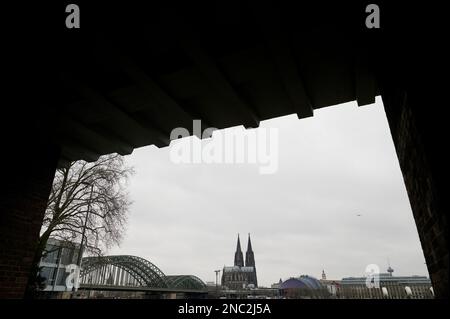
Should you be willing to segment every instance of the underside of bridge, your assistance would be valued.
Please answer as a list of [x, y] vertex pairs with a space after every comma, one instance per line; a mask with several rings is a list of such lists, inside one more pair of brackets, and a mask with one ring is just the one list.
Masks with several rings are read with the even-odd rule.
[[259, 121], [296, 113], [300, 119], [313, 116], [315, 109], [356, 100], [359, 106], [373, 103], [376, 95], [381, 95], [408, 193], [422, 246], [436, 295], [442, 298], [448, 296], [448, 241], [447, 218], [442, 202], [443, 182], [440, 173], [444, 167], [437, 142], [441, 133], [439, 112], [432, 113], [421, 97], [429, 81], [424, 75], [430, 61], [420, 54], [417, 48], [435, 49], [422, 27], [409, 23], [419, 13], [408, 7], [397, 8], [381, 3], [381, 29], [367, 29], [365, 4], [333, 5], [318, 0], [314, 6], [270, 4], [264, 1], [208, 1], [203, 3], [179, 5], [105, 5], [96, 7], [83, 2], [81, 7], [81, 29], [66, 29], [64, 25], [64, 6], [43, 8], [50, 17], [19, 41], [20, 57], [29, 68], [26, 74], [17, 69], [20, 91], [6, 118], [7, 180], [9, 189], [2, 193], [0, 233], [0, 297], [21, 298], [24, 293], [55, 169], [73, 160], [95, 161], [101, 155], [110, 153], [129, 154], [136, 148], [147, 145], [166, 146], [170, 143], [170, 131], [178, 126], [192, 130], [192, 121], [200, 118], [204, 127], [223, 128], [240, 125], [250, 128], [258, 127]]

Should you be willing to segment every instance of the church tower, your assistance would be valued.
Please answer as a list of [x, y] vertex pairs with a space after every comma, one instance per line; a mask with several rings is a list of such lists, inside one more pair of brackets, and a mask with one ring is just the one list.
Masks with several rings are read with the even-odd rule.
[[241, 250], [240, 240], [239, 237], [239, 233], [238, 235], [237, 244], [236, 253], [235, 251], [234, 266], [236, 266], [243, 267], [244, 265], [243, 254]]
[[247, 275], [248, 283], [254, 285], [254, 287], [257, 287], [257, 279], [255, 262], [254, 253], [252, 249], [250, 234], [248, 236], [248, 242], [246, 254], [245, 266], [248, 267], [252, 267], [253, 271]]
[[253, 252], [251, 243], [250, 234], [248, 236], [248, 244], [246, 253], [245, 266], [250, 267], [255, 267], [255, 265], [254, 252]]
[[249, 233], [246, 255], [245, 264], [244, 268], [244, 262], [243, 253], [241, 249], [240, 238], [238, 233], [236, 252], [235, 251], [234, 266], [232, 267], [228, 267], [224, 266], [222, 274], [222, 286], [227, 287], [230, 289], [240, 290], [248, 288], [254, 288], [258, 287], [256, 270], [255, 263], [254, 253], [252, 247], [250, 236]]

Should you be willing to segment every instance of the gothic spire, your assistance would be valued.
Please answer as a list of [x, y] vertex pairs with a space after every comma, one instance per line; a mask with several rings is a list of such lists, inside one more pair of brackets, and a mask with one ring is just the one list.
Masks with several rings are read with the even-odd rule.
[[249, 232], [248, 237], [248, 241], [247, 252], [253, 252], [252, 249], [250, 234]]
[[235, 254], [234, 265], [235, 266], [243, 267], [244, 265], [243, 254], [241, 248], [239, 235], [238, 233], [237, 246]]
[[239, 252], [241, 252], [241, 247], [239, 235], [238, 233], [237, 246], [236, 251]]
[[255, 267], [255, 265], [254, 252], [253, 252], [251, 243], [250, 234], [248, 236], [248, 243], [247, 247], [245, 265], [248, 267]]

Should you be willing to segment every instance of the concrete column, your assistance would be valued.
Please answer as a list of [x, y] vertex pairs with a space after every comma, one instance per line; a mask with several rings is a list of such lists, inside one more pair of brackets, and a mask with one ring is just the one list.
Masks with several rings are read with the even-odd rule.
[[395, 86], [384, 86], [382, 90], [382, 96], [393, 140], [396, 150], [417, 228], [428, 269], [434, 289], [437, 298], [448, 298], [449, 253], [448, 248], [448, 219], [444, 205], [444, 182], [443, 173], [447, 170], [445, 161], [447, 144], [446, 137], [443, 133], [445, 126], [444, 120], [439, 110], [445, 105], [432, 105], [431, 100], [421, 101], [415, 90], [391, 89]]
[[[0, 299], [7, 298], [23, 298], [30, 273], [38, 240], [39, 234], [59, 155], [57, 148], [28, 141], [28, 144], [17, 143], [6, 150], [2, 159], [7, 161], [2, 166], [2, 191], [0, 197]], [[4, 136], [5, 140], [10, 137]]]

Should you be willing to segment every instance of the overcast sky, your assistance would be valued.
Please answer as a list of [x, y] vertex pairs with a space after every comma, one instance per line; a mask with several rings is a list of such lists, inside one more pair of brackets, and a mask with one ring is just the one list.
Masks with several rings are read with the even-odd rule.
[[[170, 160], [169, 147], [159, 149], [153, 146], [138, 149], [126, 158], [128, 164], [134, 166], [136, 172], [129, 182], [129, 192], [134, 203], [130, 210], [127, 232], [121, 247], [112, 248], [109, 254], [128, 254], [143, 257], [154, 263], [166, 274], [193, 274], [205, 281], [215, 281], [214, 270], [233, 264], [237, 235], [241, 233], [241, 242], [245, 257], [247, 234], [251, 233], [259, 285], [267, 286], [281, 279], [306, 274], [320, 278], [323, 268], [329, 279], [340, 279], [346, 276], [363, 276], [367, 264], [378, 264], [383, 272], [387, 268], [388, 258], [397, 275], [428, 275], [423, 254], [381, 100], [377, 97], [377, 104], [359, 107], [353, 102], [316, 110], [313, 117], [299, 120], [295, 114], [262, 122], [261, 128], [274, 127], [279, 129], [279, 165], [277, 173], [261, 176], [258, 164], [175, 164]], [[214, 137], [202, 143], [214, 143]], [[184, 143], [190, 143], [190, 138], [185, 138]]]

